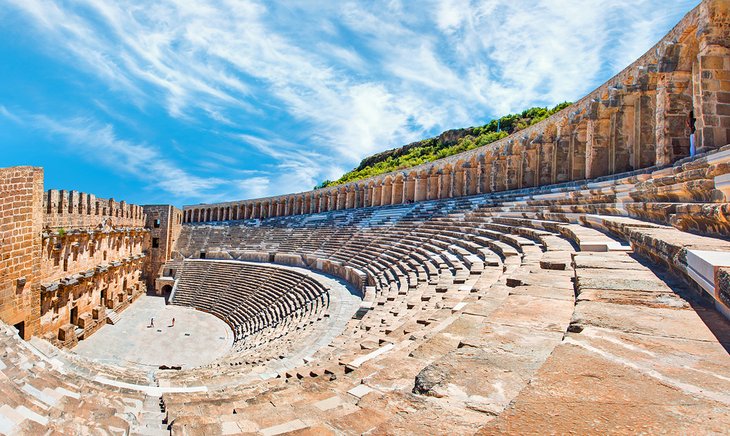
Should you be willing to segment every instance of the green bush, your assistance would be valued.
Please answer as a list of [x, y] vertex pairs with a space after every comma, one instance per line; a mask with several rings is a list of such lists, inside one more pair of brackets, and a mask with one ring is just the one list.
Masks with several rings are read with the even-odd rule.
[[[313, 189], [339, 185], [394, 171], [400, 169], [409, 168], [483, 146], [499, 140], [517, 131], [524, 129], [541, 121], [571, 105], [571, 102], [563, 102], [551, 109], [544, 107], [534, 107], [526, 110], [519, 114], [510, 114], [481, 126], [446, 132], [437, 137], [429, 138], [401, 148], [387, 151], [364, 159], [359, 167], [346, 173], [339, 179], [335, 181], [325, 180]], [[455, 144], [453, 139], [447, 141], [445, 137], [456, 137]]]

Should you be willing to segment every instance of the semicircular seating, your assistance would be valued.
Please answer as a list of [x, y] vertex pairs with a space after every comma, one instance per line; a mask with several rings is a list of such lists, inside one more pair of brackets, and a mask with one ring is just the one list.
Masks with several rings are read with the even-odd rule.
[[[207, 258], [269, 260], [309, 267], [349, 277], [364, 290], [364, 305], [339, 336], [297, 368], [285, 371], [280, 378], [196, 394], [170, 394], [164, 396], [172, 428], [184, 434], [202, 431], [260, 431], [267, 433], [301, 428], [348, 433], [437, 432], [499, 432], [551, 424], [549, 404], [560, 403], [554, 412], [579, 428], [571, 408], [578, 407], [589, 415], [603, 409], [611, 412], [584, 431], [619, 431], [637, 428], [663, 429], [670, 422], [685, 430], [704, 419], [728, 423], [728, 414], [715, 414], [716, 408], [730, 403], [722, 377], [730, 371], [727, 353], [730, 325], [690, 275], [685, 252], [701, 247], [721, 252], [730, 251], [730, 242], [712, 237], [716, 228], [703, 229], [706, 236], [687, 233], [679, 224], [683, 203], [670, 203], [676, 214], [668, 214], [663, 204], [637, 203], [650, 181], [713, 160], [711, 155], [664, 170], [637, 172], [589, 182], [465, 198], [270, 219], [186, 226], [177, 248], [190, 259], [205, 251]], [[625, 395], [618, 400], [596, 396], [596, 380]], [[694, 404], [685, 412], [670, 411], [675, 400]], [[664, 210], [650, 220], [640, 210]], [[561, 388], [560, 376], [570, 378], [569, 389]], [[589, 372], [580, 366], [582, 361], [592, 362]], [[647, 391], [657, 392], [657, 397], [645, 397]], [[622, 385], [622, 380], [631, 380], [631, 388]]]
[[[46, 349], [37, 338], [25, 349], [10, 338], [3, 339], [14, 354], [1, 371], [14, 377], [0, 384], [15, 400], [2, 415], [15, 417], [19, 423], [0, 423], [11, 429], [34, 429], [48, 409], [55, 411], [42, 424], [59, 431], [80, 431], [99, 427], [151, 431], [156, 424], [177, 434], [281, 433], [298, 430], [328, 433], [483, 433], [526, 432], [539, 428], [554, 432], [688, 432], [698, 429], [720, 433], [730, 425], [730, 323], [721, 313], [729, 271], [715, 260], [730, 252], [730, 242], [717, 236], [725, 231], [724, 205], [690, 189], [681, 174], [718, 173], [717, 161], [728, 159], [729, 149], [667, 167], [585, 182], [454, 199], [258, 220], [186, 225], [175, 249], [185, 258], [173, 301], [218, 314], [234, 326], [239, 344], [215, 364], [195, 369], [155, 374], [153, 380], [134, 370], [92, 364], [63, 351]], [[321, 271], [342, 278], [364, 293], [357, 312], [334, 330], [311, 329], [312, 334], [329, 333], [325, 345], [280, 367], [274, 364], [308, 331], [333, 313], [332, 301], [321, 287], [275, 267], [249, 264], [243, 261], [270, 262]], [[106, 407], [109, 421], [91, 422], [74, 400], [88, 401], [101, 398], [92, 408]], [[71, 376], [55, 377], [54, 365]]]

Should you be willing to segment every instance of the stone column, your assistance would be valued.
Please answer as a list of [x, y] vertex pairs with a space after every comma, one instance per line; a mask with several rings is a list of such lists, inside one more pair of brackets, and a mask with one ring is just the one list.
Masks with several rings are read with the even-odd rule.
[[730, 68], [730, 27], [727, 23], [730, 15], [730, 4], [724, 0], [710, 0], [700, 4], [700, 21], [705, 25], [698, 30], [699, 48], [698, 64], [695, 79], [697, 83], [695, 107], [696, 128], [696, 141], [698, 153], [716, 149], [730, 143], [730, 82], [728, 75]]
[[373, 206], [379, 206], [383, 205], [382, 201], [383, 181], [378, 181], [373, 187], [372, 207]]
[[433, 200], [438, 199], [439, 189], [439, 175], [436, 171], [432, 169], [432, 170], [428, 177], [428, 183], [427, 200]]
[[522, 180], [521, 176], [522, 170], [521, 171], [522, 163], [522, 151], [518, 151], [518, 153], [506, 156], [505, 161], [505, 176], [504, 178], [505, 190], [512, 190], [517, 189], [521, 186]]
[[419, 174], [416, 178], [414, 182], [414, 200], [415, 202], [427, 200], [428, 176], [425, 174]]
[[469, 166], [464, 168], [465, 174], [465, 190], [464, 195], [468, 196], [472, 195], [476, 195], [478, 192], [478, 183], [479, 175], [477, 171], [477, 166], [475, 162], [473, 162], [469, 164]]
[[405, 183], [404, 176], [399, 175], [394, 178], [392, 185], [389, 204], [402, 204], [404, 197], [404, 191]]
[[404, 179], [403, 184], [403, 188], [402, 203], [406, 203], [415, 201], [415, 187], [417, 175], [415, 173], [411, 173]]
[[657, 82], [656, 99], [656, 126], [655, 130], [656, 144], [656, 156], [655, 161], [657, 165], [668, 165], [681, 158], [689, 156], [690, 140], [686, 124], [689, 113], [692, 109], [691, 84], [691, 72], [676, 71], [678, 72], [660, 74]]
[[343, 187], [337, 191], [337, 201], [336, 208], [337, 210], [341, 210], [345, 208], [347, 197], [347, 192], [346, 187]]
[[541, 186], [553, 184], [555, 179], [554, 153], [555, 149], [553, 139], [549, 137], [544, 137], [542, 143], [537, 144], [537, 154], [538, 158], [536, 186]]
[[363, 195], [363, 207], [369, 207], [373, 205], [372, 203], [373, 199], [373, 193], [374, 189], [372, 184], [368, 182], [368, 184], [364, 186]]
[[454, 197], [460, 197], [464, 195], [465, 172], [463, 168], [456, 168], [453, 174], [453, 188], [452, 192]]
[[362, 185], [356, 184], [353, 189], [354, 189], [353, 194], [353, 208], [360, 208], [364, 207], [363, 201], [364, 193], [364, 189]]
[[323, 194], [319, 191], [316, 195], [314, 203], [316, 207], [315, 213], [320, 213], [324, 211], [324, 203], [325, 199]]
[[390, 179], [386, 179], [383, 183], [382, 187], [381, 198], [381, 205], [385, 206], [386, 205], [390, 205], [394, 203], [392, 203], [393, 189], [393, 183]]
[[609, 174], [609, 149], [608, 136], [610, 123], [610, 119], [605, 116], [605, 111], [598, 109], [598, 103], [593, 103], [596, 105], [595, 114], [588, 120], [586, 136], [586, 178], [591, 179]]
[[451, 198], [452, 176], [450, 169], [442, 169], [441, 173], [439, 177], [439, 198], [442, 199]]
[[571, 139], [572, 133], [568, 122], [563, 122], [557, 126], [557, 129], [555, 143], [555, 172], [556, 176], [554, 183], [563, 183], [571, 180], [572, 166], [572, 160]]

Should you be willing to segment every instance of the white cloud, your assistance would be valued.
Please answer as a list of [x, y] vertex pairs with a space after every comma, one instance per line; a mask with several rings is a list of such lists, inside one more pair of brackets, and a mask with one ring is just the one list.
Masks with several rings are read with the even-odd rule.
[[199, 197], [207, 195], [217, 195], [214, 190], [225, 184], [225, 180], [218, 178], [204, 178], [193, 175], [178, 167], [164, 156], [156, 147], [147, 144], [131, 142], [117, 137], [112, 126], [100, 124], [87, 118], [54, 119], [45, 115], [33, 114], [12, 114], [4, 106], [0, 106], [0, 113], [14, 122], [30, 129], [34, 129], [55, 139], [64, 139], [69, 151], [94, 163], [105, 166], [112, 172], [130, 175], [146, 182], [151, 188], [163, 190], [176, 197], [184, 198]]

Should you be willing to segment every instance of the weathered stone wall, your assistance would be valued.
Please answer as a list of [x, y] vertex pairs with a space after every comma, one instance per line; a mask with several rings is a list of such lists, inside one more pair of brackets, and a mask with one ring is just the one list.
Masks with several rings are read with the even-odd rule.
[[145, 253], [149, 245], [148, 230], [141, 228], [130, 228], [105, 226], [94, 230], [84, 228], [44, 232], [41, 257], [41, 323], [40, 334], [53, 341], [60, 337], [60, 345], [74, 345], [78, 335], [73, 331], [81, 329], [86, 337], [106, 322], [106, 309], [122, 309], [132, 299], [143, 293], [145, 289], [142, 272], [147, 262]]
[[142, 272], [146, 263], [144, 257], [134, 257], [121, 262], [115, 262], [98, 266], [88, 272], [68, 277], [51, 287], [42, 289], [40, 300], [41, 312], [41, 325], [39, 334], [60, 346], [72, 346], [80, 339], [87, 337], [105, 324], [109, 313], [107, 309], [119, 312], [126, 308], [132, 301], [145, 292], [144, 278]]
[[0, 169], [0, 319], [8, 324], [22, 327], [22, 336], [26, 339], [39, 331], [40, 258], [42, 218], [43, 172], [42, 168], [26, 167]]
[[162, 275], [161, 267], [172, 257], [172, 251], [179, 236], [182, 228], [182, 210], [169, 205], [144, 205], [144, 212], [147, 218], [145, 227], [150, 230], [150, 237], [152, 242], [150, 246], [150, 257], [147, 267], [146, 276], [148, 289], [154, 289], [155, 285], [155, 278]]
[[[154, 280], [160, 267], [169, 257], [182, 225], [182, 211], [168, 205], [148, 206], [150, 217], [145, 214], [145, 208], [120, 201], [97, 199], [94, 195], [70, 191], [43, 191], [43, 169], [30, 167], [0, 168], [0, 320], [22, 328], [24, 338], [39, 334], [60, 346], [72, 346], [106, 323], [111, 310], [119, 312], [147, 290], [147, 283]], [[157, 239], [159, 248], [152, 248], [152, 235]]]
[[45, 193], [43, 200], [43, 209], [45, 213], [44, 226], [51, 229], [80, 229], [95, 228], [102, 224], [118, 227], [143, 227], [145, 223], [144, 212], [142, 206], [128, 204], [124, 201], [117, 202], [113, 199], [99, 199], [94, 195], [76, 191], [50, 190]]
[[40, 309], [41, 314], [39, 334], [62, 346], [73, 346], [78, 339], [88, 336], [107, 321], [107, 309], [122, 310], [135, 298], [145, 292], [144, 274], [150, 242], [149, 231], [144, 228], [146, 218], [142, 207], [111, 199], [97, 199], [96, 195], [64, 190], [49, 190], [44, 194], [42, 207], [43, 225], [40, 277], [41, 282]]
[[183, 207], [184, 223], [265, 218], [465, 196], [588, 179], [649, 167], [668, 165], [690, 154], [690, 131], [686, 124], [691, 112], [696, 119], [696, 144], [698, 152], [714, 150], [730, 143], [730, 3], [725, 0], [705, 0], [648, 52], [612, 79], [573, 105], [537, 124], [489, 145], [427, 164], [339, 186], [295, 194], [252, 200]]

